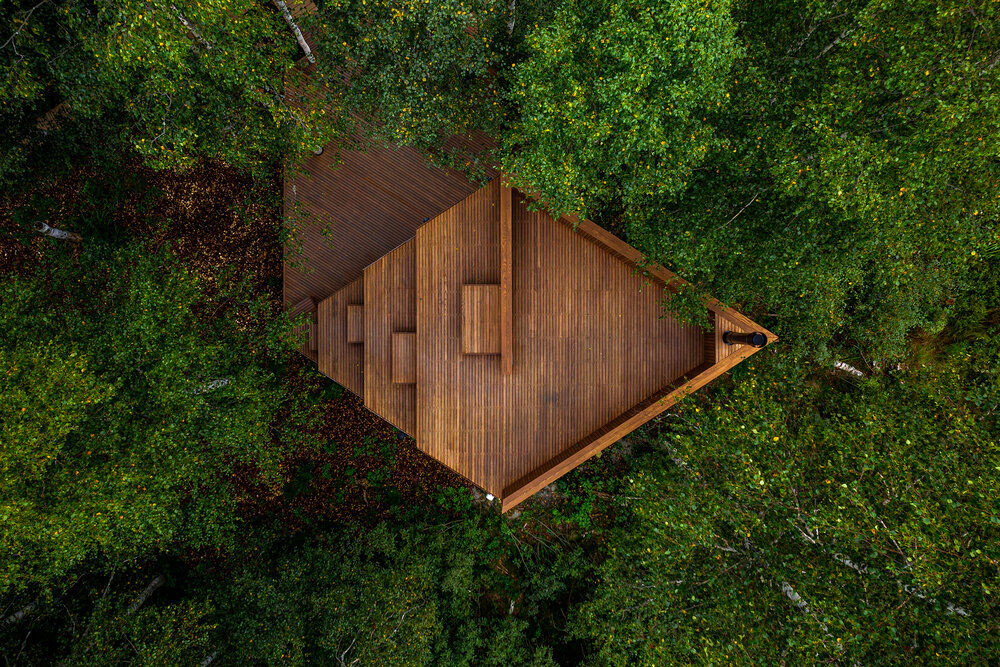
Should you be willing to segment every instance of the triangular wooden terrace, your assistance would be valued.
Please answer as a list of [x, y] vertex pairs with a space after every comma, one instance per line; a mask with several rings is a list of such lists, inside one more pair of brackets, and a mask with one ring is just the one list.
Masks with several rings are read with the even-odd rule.
[[664, 289], [676, 276], [658, 265], [639, 270], [642, 254], [594, 222], [529, 210], [529, 199], [497, 178], [478, 188], [456, 172], [427, 166], [416, 150], [373, 146], [365, 152], [342, 151], [336, 168], [330, 151], [309, 159], [301, 172], [289, 173], [284, 182], [285, 215], [297, 210], [315, 222], [299, 226], [284, 266], [284, 300], [291, 313], [310, 313], [303, 353], [317, 362], [320, 371], [360, 397], [367, 408], [414, 438], [418, 448], [500, 500], [502, 512], [510, 509], [759, 350], [777, 339], [770, 331], [714, 300], [706, 302], [711, 330], [689, 326], [663, 314]]

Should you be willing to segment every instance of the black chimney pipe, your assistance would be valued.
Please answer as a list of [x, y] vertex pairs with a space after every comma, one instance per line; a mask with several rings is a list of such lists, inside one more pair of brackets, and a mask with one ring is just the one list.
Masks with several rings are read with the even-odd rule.
[[723, 335], [723, 342], [729, 345], [738, 344], [744, 344], [759, 348], [764, 347], [767, 343], [767, 335], [758, 332], [748, 333], [742, 333], [727, 331]]

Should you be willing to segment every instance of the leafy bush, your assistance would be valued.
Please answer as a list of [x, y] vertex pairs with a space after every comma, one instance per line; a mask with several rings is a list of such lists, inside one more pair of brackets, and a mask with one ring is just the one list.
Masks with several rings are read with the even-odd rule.
[[[163, 549], [225, 545], [236, 527], [235, 506], [240, 496], [233, 475], [238, 466], [255, 465], [264, 479], [277, 483], [280, 449], [272, 441], [270, 425], [284, 393], [268, 366], [269, 349], [282, 349], [280, 321], [271, 330], [240, 325], [238, 309], [218, 306], [239, 292], [223, 293], [211, 310], [197, 278], [169, 255], [136, 248], [107, 252], [94, 247], [86, 249], [78, 262], [53, 260], [37, 278], [9, 280], [0, 286], [0, 423], [3, 430], [0, 544], [0, 592], [48, 583], [94, 553], [120, 560]], [[251, 299], [249, 313], [260, 311]]]

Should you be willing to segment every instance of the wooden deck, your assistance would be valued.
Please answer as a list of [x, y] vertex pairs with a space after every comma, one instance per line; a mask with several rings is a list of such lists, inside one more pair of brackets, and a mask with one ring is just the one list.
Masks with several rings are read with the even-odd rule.
[[[627, 263], [544, 213], [527, 211], [524, 198], [515, 192], [512, 212], [512, 331], [513, 363], [509, 375], [502, 367], [502, 355], [470, 356], [463, 351], [460, 294], [468, 283], [498, 283], [500, 268], [499, 184], [494, 182], [417, 231], [417, 446], [501, 498], [504, 489], [625, 411], [703, 362], [704, 332], [662, 316], [662, 287], [650, 284]], [[493, 327], [501, 330], [498, 308]]]
[[362, 344], [351, 342], [348, 335], [348, 315], [349, 305], [363, 304], [364, 292], [363, 279], [359, 278], [319, 303], [317, 309], [317, 319], [318, 365], [320, 372], [326, 375], [356, 394], [363, 396], [364, 380], [364, 348]]
[[774, 334], [714, 300], [706, 302], [713, 328], [706, 332], [663, 315], [662, 299], [676, 277], [658, 265], [640, 273], [641, 253], [590, 221], [529, 210], [527, 197], [494, 179], [479, 190], [454, 173], [427, 168], [413, 152], [382, 150], [347, 155], [341, 170], [333, 171], [317, 157], [306, 176], [290, 177], [285, 195], [334, 221], [328, 241], [315, 226], [303, 226], [298, 234], [313, 272], [302, 272], [286, 264], [285, 303], [304, 313], [316, 302], [314, 330], [309, 333], [321, 371], [361, 397], [368, 408], [416, 439], [417, 447], [498, 498], [509, 509], [757, 351], [754, 347], [722, 343], [723, 331], [762, 332], [773, 342]]
[[413, 340], [409, 340], [402, 334], [411, 334], [416, 331], [415, 258], [415, 242], [410, 240], [364, 270], [365, 336], [365, 383], [363, 395], [366, 407], [410, 435], [415, 433], [416, 388], [413, 365], [415, 346]]
[[287, 250], [284, 268], [284, 303], [288, 307], [310, 297], [320, 301], [362, 275], [363, 270], [391, 250], [413, 238], [418, 227], [475, 191], [476, 187], [458, 172], [430, 167], [415, 150], [372, 147], [365, 152], [347, 151], [341, 153], [342, 162], [338, 166], [333, 150], [308, 159], [303, 173], [286, 173], [284, 184], [284, 215], [295, 224], [294, 237]]

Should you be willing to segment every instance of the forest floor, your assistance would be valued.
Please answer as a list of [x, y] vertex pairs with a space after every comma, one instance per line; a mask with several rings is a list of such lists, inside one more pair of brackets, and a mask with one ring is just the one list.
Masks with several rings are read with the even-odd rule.
[[[298, 530], [313, 522], [344, 522], [372, 524], [389, 516], [396, 506], [414, 507], [433, 503], [436, 495], [442, 488], [469, 487], [463, 478], [417, 449], [414, 440], [368, 410], [361, 399], [345, 389], [336, 397], [324, 399], [318, 406], [322, 415], [316, 427], [307, 434], [316, 441], [289, 458], [283, 464], [285, 483], [282, 491], [269, 494], [261, 488], [244, 505], [246, 516], [279, 517], [283, 525], [292, 530]], [[320, 377], [319, 383], [330, 384], [329, 380]]]
[[[222, 164], [205, 163], [183, 173], [156, 172], [137, 163], [121, 165], [116, 174], [82, 168], [28, 193], [0, 201], [0, 276], [32, 273], [49, 241], [30, 231], [30, 222], [40, 219], [55, 227], [81, 233], [85, 239], [99, 237], [113, 245], [142, 241], [155, 250], [166, 245], [197, 274], [210, 295], [225, 275], [249, 282], [253, 294], [266, 298], [275, 316], [282, 308], [282, 252], [280, 228], [280, 177], [261, 182]], [[415, 441], [366, 409], [360, 399], [309, 368], [311, 363], [290, 351], [288, 378], [292, 391], [310, 394], [321, 417], [306, 435], [315, 444], [290, 457], [282, 466], [286, 478], [283, 490], [268, 489], [248, 470], [242, 482], [249, 496], [243, 507], [247, 518], [277, 518], [293, 531], [312, 521], [378, 520], [395, 505], [429, 503], [440, 488], [469, 486], [463, 478], [416, 449]]]

